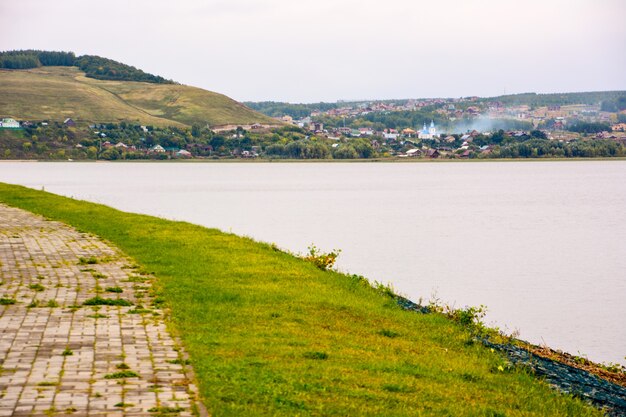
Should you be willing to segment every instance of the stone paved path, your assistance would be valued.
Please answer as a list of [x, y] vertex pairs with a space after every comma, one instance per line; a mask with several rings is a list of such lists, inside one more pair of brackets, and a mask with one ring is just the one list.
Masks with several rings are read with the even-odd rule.
[[[190, 370], [181, 350], [166, 329], [158, 298], [149, 276], [140, 274], [128, 259], [96, 237], [81, 233], [60, 223], [50, 221], [21, 210], [0, 205], [0, 416], [148, 416], [152, 415], [191, 416], [196, 389], [186, 375]], [[97, 296], [103, 299], [130, 301], [131, 306], [107, 305], [82, 305]]]

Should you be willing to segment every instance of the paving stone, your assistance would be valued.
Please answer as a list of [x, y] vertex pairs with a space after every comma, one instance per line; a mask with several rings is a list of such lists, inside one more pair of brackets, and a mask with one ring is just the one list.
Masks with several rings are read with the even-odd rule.
[[[47, 416], [53, 414], [78, 416], [150, 416], [149, 408], [164, 406], [183, 407], [180, 417], [190, 415], [193, 401], [188, 392], [184, 367], [166, 362], [179, 357], [177, 342], [168, 334], [161, 310], [153, 309], [159, 316], [127, 313], [134, 307], [103, 306], [89, 307], [81, 304], [97, 294], [104, 298], [122, 298], [148, 307], [151, 278], [143, 283], [128, 282], [131, 276], [136, 275], [130, 265], [135, 264], [117, 250], [96, 237], [18, 209], [0, 205], [0, 290], [0, 297], [17, 300], [15, 304], [0, 306], [0, 362], [3, 370], [0, 374], [0, 416]], [[122, 371], [117, 367], [123, 363], [140, 376], [121, 380], [104, 377]], [[150, 389], [156, 376], [162, 388], [157, 393]], [[123, 293], [110, 293], [103, 290], [108, 287], [121, 287]], [[114, 405], [122, 402], [134, 405], [123, 409]], [[97, 263], [87, 264], [85, 259], [96, 259]]]

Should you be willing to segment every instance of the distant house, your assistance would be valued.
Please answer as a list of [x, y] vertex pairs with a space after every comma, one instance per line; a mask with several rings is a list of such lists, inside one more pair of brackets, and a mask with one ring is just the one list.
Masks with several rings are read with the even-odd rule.
[[0, 122], [0, 126], [1, 128], [10, 129], [18, 129], [21, 127], [19, 122], [11, 118], [5, 118]]
[[191, 158], [192, 156], [191, 152], [190, 152], [186, 150], [182, 149], [175, 153], [176, 158], [177, 157], [187, 158]]
[[128, 148], [128, 146], [122, 142], [119, 142], [113, 146], [116, 148], [120, 148], [124, 149]]
[[414, 130], [410, 128], [406, 128], [402, 130], [402, 134], [409, 137], [414, 137], [417, 132]]
[[421, 155], [422, 153], [422, 151], [421, 150], [417, 148], [414, 148], [407, 151], [406, 150], [406, 155], [410, 157], [416, 157]]
[[150, 148], [149, 149], [149, 153], [164, 153], [167, 151], [161, 145], [157, 144]]
[[455, 137], [450, 135], [451, 136], [447, 136], [444, 140], [448, 143], [452, 143], [456, 141], [456, 138]]
[[244, 158], [254, 158], [258, 157], [258, 155], [255, 151], [251, 151], [245, 150], [241, 152], [241, 157]]
[[426, 151], [426, 156], [433, 159], [439, 158], [440, 154], [439, 151], [438, 151], [434, 149], [430, 149]]
[[74, 120], [70, 118], [66, 118], [63, 123], [65, 125], [71, 127], [75, 126], [76, 124]]
[[612, 125], [612, 131], [617, 131], [626, 132], [626, 123], [619, 123]]
[[470, 150], [466, 150], [462, 153], [458, 155], [460, 156], [458, 157], [466, 159], [470, 157], [471, 153], [471, 151]]

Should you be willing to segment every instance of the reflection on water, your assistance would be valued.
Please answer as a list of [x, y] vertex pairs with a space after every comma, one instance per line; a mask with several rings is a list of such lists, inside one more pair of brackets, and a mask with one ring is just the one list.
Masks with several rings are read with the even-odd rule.
[[197, 223], [275, 243], [290, 250], [304, 252], [311, 242], [324, 249], [342, 248], [338, 264], [341, 269], [391, 283], [401, 293], [415, 300], [435, 296], [457, 306], [486, 304], [490, 310], [486, 321], [520, 332], [522, 338], [575, 353], [584, 353], [594, 360], [626, 363], [626, 222], [623, 217], [626, 207], [626, 161], [578, 161], [570, 162], [408, 163], [195, 164], [191, 163], [129, 163], [117, 164], [75, 163], [0, 163], [0, 181], [20, 184], [78, 198], [100, 202], [123, 210], [152, 214]]

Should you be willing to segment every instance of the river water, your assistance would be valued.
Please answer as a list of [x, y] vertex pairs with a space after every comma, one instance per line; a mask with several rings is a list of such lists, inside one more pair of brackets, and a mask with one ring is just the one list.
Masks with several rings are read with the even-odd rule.
[[120, 209], [193, 222], [274, 243], [296, 252], [304, 252], [312, 242], [323, 250], [341, 249], [338, 268], [393, 285], [396, 291], [416, 301], [434, 298], [457, 307], [487, 305], [486, 322], [511, 331], [518, 330], [521, 338], [600, 361], [626, 364], [626, 161], [431, 163], [64, 163], [0, 162], [0, 180], [109, 205]]

